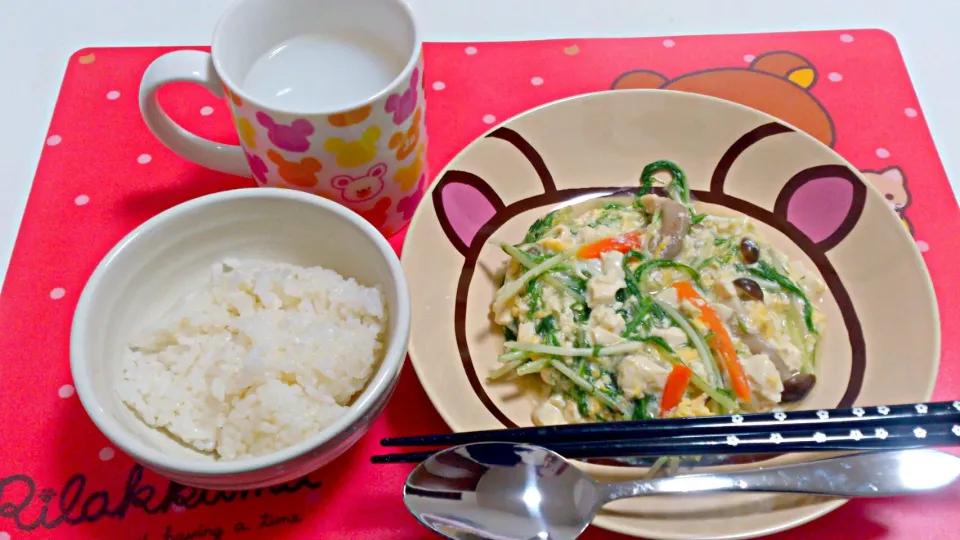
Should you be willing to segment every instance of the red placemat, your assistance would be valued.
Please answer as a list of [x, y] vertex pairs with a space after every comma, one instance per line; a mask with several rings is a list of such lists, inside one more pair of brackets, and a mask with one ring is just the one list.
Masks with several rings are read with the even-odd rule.
[[[447, 430], [407, 365], [391, 404], [367, 436], [337, 462], [299, 481], [272, 489], [234, 493], [216, 493], [182, 487], [144, 470], [112, 448], [85, 415], [71, 385], [68, 357], [69, 326], [79, 292], [101, 257], [126, 233], [158, 212], [201, 194], [254, 185], [252, 181], [208, 171], [178, 158], [153, 138], [140, 118], [137, 105], [138, 82], [147, 65], [169, 48], [115, 48], [81, 50], [70, 60], [0, 300], [0, 540], [44, 538], [122, 538], [134, 540], [237, 538], [328, 539], [366, 538], [393, 539], [433, 538], [406, 513], [399, 492], [408, 466], [372, 467], [367, 460], [383, 436]], [[600, 40], [583, 39], [512, 43], [426, 44], [430, 170], [436, 172], [466, 144], [498, 122], [530, 108], [563, 97], [625, 85], [681, 88], [742, 101], [808, 128], [860, 168], [899, 208], [919, 245], [936, 285], [944, 329], [959, 327], [960, 286], [950, 256], [960, 251], [957, 208], [894, 38], [881, 30]], [[921, 497], [853, 502], [819, 520], [778, 536], [787, 539], [939, 539], [955, 537], [957, 489]], [[226, 106], [198, 86], [168, 87], [160, 99], [174, 118], [197, 134], [236, 143]], [[960, 396], [960, 332], [944, 333], [936, 399]], [[805, 89], [797, 99], [776, 95], [784, 80]], [[619, 536], [593, 528], [584, 538], [614, 538]], [[399, 251], [405, 232], [391, 239]]]

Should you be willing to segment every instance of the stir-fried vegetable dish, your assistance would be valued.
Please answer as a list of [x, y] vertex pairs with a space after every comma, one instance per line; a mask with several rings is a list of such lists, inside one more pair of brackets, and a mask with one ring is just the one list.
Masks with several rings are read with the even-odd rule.
[[[819, 277], [765, 242], [749, 217], [697, 213], [683, 172], [671, 162], [650, 163], [641, 174], [641, 188], [634, 199], [600, 199], [580, 208], [566, 207], [537, 219], [520, 244], [497, 243], [511, 259], [491, 308], [494, 321], [504, 329], [506, 341], [499, 368], [488, 375], [491, 380], [538, 376], [547, 389], [533, 416], [538, 425], [707, 415], [765, 411], [803, 399], [814, 386], [817, 345], [825, 320], [818, 306], [825, 287]], [[670, 179], [662, 182], [655, 174], [669, 171]]]

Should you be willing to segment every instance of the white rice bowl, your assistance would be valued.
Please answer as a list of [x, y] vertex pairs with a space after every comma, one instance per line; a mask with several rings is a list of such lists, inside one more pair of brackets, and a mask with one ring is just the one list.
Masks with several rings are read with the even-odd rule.
[[387, 325], [385, 300], [379, 286], [364, 286], [333, 271], [318, 267], [307, 268], [260, 260], [228, 260], [213, 266], [210, 282], [180, 300], [162, 319], [131, 341], [122, 361], [121, 379], [116, 389], [122, 401], [147, 425], [163, 431], [186, 446], [224, 460], [266, 455], [307, 439], [340, 418], [374, 374], [383, 355], [383, 332]]

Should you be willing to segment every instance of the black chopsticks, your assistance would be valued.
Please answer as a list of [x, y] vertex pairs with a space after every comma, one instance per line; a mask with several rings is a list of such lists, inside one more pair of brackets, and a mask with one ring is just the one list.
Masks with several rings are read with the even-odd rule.
[[[960, 445], [960, 400], [913, 404], [783, 412], [631, 422], [602, 423], [496, 430], [383, 439], [383, 446], [448, 446], [487, 441], [514, 442], [540, 445], [570, 458], [590, 458], [644, 456], [681, 456], [719, 454], [751, 454], [801, 452], [889, 450], [933, 446]], [[420, 462], [434, 452], [430, 451], [373, 456], [373, 463]]]

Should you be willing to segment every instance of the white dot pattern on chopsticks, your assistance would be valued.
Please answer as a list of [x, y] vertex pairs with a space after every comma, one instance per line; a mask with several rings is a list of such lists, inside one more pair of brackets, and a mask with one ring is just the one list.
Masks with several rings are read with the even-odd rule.
[[738, 437], [730, 435], [732, 436], [726, 436], [726, 444], [730, 446], [736, 446], [738, 445], [740, 441], [739, 441]]
[[816, 412], [818, 419], [824, 420], [828, 419], [829, 415], [828, 411], [824, 410], [820, 410]]
[[770, 438], [770, 442], [771, 442], [775, 444], [779, 444], [783, 442], [783, 436], [779, 433], [773, 433]]
[[886, 439], [888, 435], [888, 433], [885, 429], [881, 428], [879, 428], [875, 430], [875, 436], [880, 439]]
[[777, 412], [774, 414], [774, 418], [779, 421], [784, 421], [787, 417], [786, 413], [782, 412]]
[[743, 423], [744, 419], [742, 415], [736, 414], [737, 415], [732, 415], [731, 419], [734, 424], [739, 424]]
[[866, 411], [862, 408], [858, 407], [852, 409], [852, 412], [855, 416], [860, 417], [864, 416], [865, 412]]
[[960, 411], [960, 401], [954, 401], [952, 405], [953, 405], [954, 409], [955, 409], [958, 411]]
[[860, 441], [863, 437], [863, 433], [859, 430], [851, 430], [850, 434], [850, 438], [851, 438], [855, 441]]
[[877, 407], [877, 412], [882, 415], [888, 415], [890, 411], [889, 407], [885, 406], [881, 406]]
[[818, 443], [822, 443], [826, 441], [827, 437], [825, 433], [821, 432], [816, 432], [813, 437], [814, 441]]
[[922, 414], [926, 414], [928, 411], [928, 407], [924, 404], [917, 404], [915, 407], [917, 413]]
[[952, 432], [955, 436], [960, 437], [960, 425], [955, 424], [952, 429]]
[[925, 438], [927, 434], [927, 431], [923, 428], [918, 426], [913, 430], [913, 434], [918, 438]]

